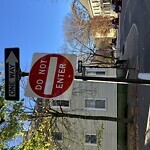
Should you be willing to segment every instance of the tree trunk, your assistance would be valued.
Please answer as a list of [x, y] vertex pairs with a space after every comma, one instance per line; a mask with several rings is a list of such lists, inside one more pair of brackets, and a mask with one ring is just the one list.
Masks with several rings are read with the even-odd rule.
[[87, 115], [89, 116], [85, 115], [72, 114], [60, 113], [54, 113], [53, 116], [58, 117], [62, 117], [75, 118], [89, 120], [102, 120], [116, 122], [131, 123], [132, 121], [132, 119], [123, 118], [119, 118], [106, 116], [91, 116]]
[[92, 116], [73, 114], [57, 112], [49, 112], [51, 113], [40, 115], [30, 115], [26, 116], [29, 118], [27, 119], [32, 119], [36, 118], [35, 119], [39, 118], [48, 117], [59, 117], [57, 118], [62, 117], [75, 118], [79, 119], [90, 120], [100, 120], [109, 121], [116, 122], [129, 123], [133, 123], [133, 119], [131, 117], [130, 119], [126, 118], [120, 118], [105, 116]]

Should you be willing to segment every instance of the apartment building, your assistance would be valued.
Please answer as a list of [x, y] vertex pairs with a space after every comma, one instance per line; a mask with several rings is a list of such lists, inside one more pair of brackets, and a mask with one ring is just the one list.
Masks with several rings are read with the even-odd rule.
[[[37, 104], [35, 107], [36, 112], [46, 112], [45, 106], [48, 110], [50, 106], [51, 110], [55, 110], [64, 113], [79, 115], [85, 116], [85, 119], [80, 119], [80, 116], [75, 118], [65, 117], [55, 117], [50, 118], [50, 121], [46, 121], [45, 130], [45, 135], [47, 132], [47, 128], [49, 128], [53, 123], [53, 126], [51, 130], [51, 135], [47, 134], [53, 137], [51, 143], [55, 142], [57, 146], [65, 150], [95, 150], [99, 149], [104, 150], [117, 150], [117, 123], [105, 120], [93, 120], [92, 116], [102, 116], [117, 117], [117, 84], [113, 84], [102, 82], [94, 81], [90, 81], [74, 80], [73, 86], [73, 90], [71, 99], [37, 99]], [[89, 76], [115, 77], [116, 75], [115, 69], [105, 68], [87, 68], [85, 73]], [[37, 128], [40, 124], [44, 123], [43, 118], [39, 118], [36, 122], [34, 120], [32, 127], [33, 129]], [[32, 134], [32, 129], [28, 135], [28, 138]], [[86, 116], [91, 116], [91, 119], [86, 119]], [[54, 120], [54, 125], [52, 120]]]
[[[96, 120], [91, 120], [76, 118], [59, 118], [56, 131], [54, 132], [54, 136], [63, 149], [76, 150], [76, 149], [81, 150], [96, 150], [99, 148], [103, 150], [108, 150], [106, 149], [112, 150], [117, 149], [117, 123], [115, 122]], [[104, 116], [117, 117], [117, 84], [103, 83], [102, 82], [84, 81], [75, 80], [73, 85], [73, 89], [72, 98], [69, 100], [65, 99], [65, 100], [53, 100], [50, 107], [56, 110], [60, 110], [61, 105], [61, 111], [68, 113], [79, 115], [88, 116]], [[104, 129], [102, 129], [102, 124], [103, 126]]]
[[[117, 18], [118, 16], [118, 14], [117, 13], [113, 11], [112, 6], [112, 0], [79, 0], [80, 2], [87, 11], [89, 15], [93, 18], [95, 16], [107, 16], [114, 18], [114, 17]], [[95, 45], [97, 48], [101, 48], [102, 46], [101, 42], [102, 43], [105, 39], [106, 40], [110, 43], [112, 43], [112, 39], [115, 38], [116, 38], [117, 32], [117, 30], [116, 29], [112, 27], [107, 35], [104, 35], [100, 33], [96, 33], [94, 36], [94, 41]]]
[[110, 0], [79, 0], [82, 5], [86, 8], [88, 12], [91, 17], [102, 15], [107, 16], [112, 16], [116, 17], [118, 16], [112, 9], [112, 1]]

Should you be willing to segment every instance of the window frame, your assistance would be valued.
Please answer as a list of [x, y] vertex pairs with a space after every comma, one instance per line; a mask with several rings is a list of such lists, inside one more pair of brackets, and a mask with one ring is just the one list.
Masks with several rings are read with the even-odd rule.
[[[99, 110], [100, 111], [101, 110], [106, 111], [107, 109], [107, 99], [101, 98], [103, 99], [97, 98], [86, 98], [84, 99], [85, 105], [85, 110]], [[86, 101], [89, 101], [87, 100], [92, 101], [90, 100], [94, 101], [98, 100], [105, 101], [105, 108], [97, 108], [93, 107], [95, 108], [91, 107], [86, 107]]]
[[103, 3], [111, 3], [111, 1], [109, 0], [103, 0]]
[[[52, 100], [51, 103], [51, 107], [54, 108], [61, 108], [59, 107], [64, 108], [70, 108], [70, 100]], [[69, 106], [59, 106], [61, 105], [55, 106], [53, 105], [53, 101], [61, 101], [59, 102], [63, 101], [67, 101], [69, 104]]]
[[[63, 141], [63, 133], [61, 132], [55, 132], [57, 131], [51, 133], [52, 137], [53, 142], [54, 141], [61, 142]], [[54, 133], [61, 134], [61, 139], [60, 140], [53, 138], [54, 136], [53, 135]]]
[[[98, 138], [97, 134], [91, 133], [85, 133], [84, 139], [85, 138], [84, 144], [86, 145], [97, 146]], [[94, 136], [92, 135], [96, 136], [96, 143], [91, 143], [91, 139], [90, 142], [86, 142], [86, 136]]]
[[86, 74], [90, 76], [106, 76], [106, 71], [104, 70], [98, 71], [100, 70], [96, 70], [94, 71], [87, 71]]

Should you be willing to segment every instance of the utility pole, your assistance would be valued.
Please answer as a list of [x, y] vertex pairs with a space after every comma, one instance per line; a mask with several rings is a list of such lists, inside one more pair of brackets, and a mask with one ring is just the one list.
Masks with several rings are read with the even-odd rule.
[[[75, 76], [75, 79], [80, 79], [84, 81], [92, 80], [93, 81], [97, 81], [111, 83], [126, 84], [134, 84], [145, 85], [150, 86], [150, 80], [138, 79], [129, 79], [117, 78], [107, 77], [103, 77], [89, 76], [84, 75], [80, 76]], [[29, 76], [29, 73], [27, 72], [21, 72], [21, 75], [22, 77]]]
[[127, 79], [117, 78], [103, 77], [88, 76], [75, 76], [75, 79], [80, 79], [85, 81], [90, 80], [98, 81], [103, 82], [112, 83], [127, 84], [136, 84], [145, 85], [149, 85], [150, 87], [150, 80], [136, 79]]

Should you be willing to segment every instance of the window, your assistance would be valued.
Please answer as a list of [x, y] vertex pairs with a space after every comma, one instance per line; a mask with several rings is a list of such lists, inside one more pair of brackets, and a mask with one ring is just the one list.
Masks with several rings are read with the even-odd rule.
[[52, 132], [52, 136], [54, 141], [61, 141], [63, 138], [63, 136], [61, 132]]
[[86, 71], [87, 75], [93, 76], [91, 75], [101, 76], [105, 76], [106, 75], [106, 71], [104, 70], [105, 71], [101, 70], [102, 71], [98, 70], [100, 71], [96, 70], [98, 71], [92, 71], [88, 70], [90, 71]]
[[106, 11], [110, 10], [111, 6], [110, 8], [110, 4], [104, 4], [103, 7], [104, 10]]
[[93, 3], [98, 3], [98, 0], [94, 0], [94, 1], [91, 2]]
[[97, 14], [100, 14], [100, 12], [95, 12], [95, 16]]
[[95, 8], [94, 10], [97, 11], [95, 10], [99, 10], [99, 8]]
[[99, 5], [95, 5], [97, 6], [93, 6], [93, 8], [99, 7]]
[[42, 112], [42, 106], [43, 108], [42, 103], [42, 99], [41, 98], [37, 98], [36, 105], [35, 107], [36, 111], [41, 112]]
[[103, 3], [108, 3], [109, 2], [110, 4], [110, 0], [103, 0]]
[[96, 75], [105, 75], [105, 71], [98, 71], [97, 70]]
[[106, 100], [105, 99], [99, 100], [101, 99], [85, 99], [85, 108], [96, 109], [106, 109]]
[[57, 107], [61, 107], [59, 106], [65, 107], [69, 107], [69, 100], [53, 100], [52, 102], [52, 106]]
[[109, 12], [105, 12], [106, 15], [109, 15], [111, 13]]
[[86, 134], [85, 137], [85, 143], [88, 144], [97, 144], [97, 135], [95, 134]]

